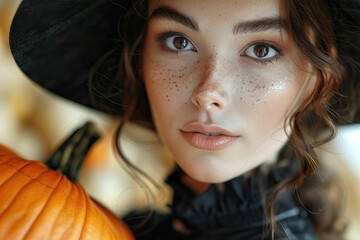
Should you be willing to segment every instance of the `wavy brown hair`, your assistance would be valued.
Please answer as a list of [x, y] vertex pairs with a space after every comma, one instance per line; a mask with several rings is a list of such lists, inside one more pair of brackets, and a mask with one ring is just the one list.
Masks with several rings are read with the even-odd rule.
[[[309, 218], [312, 222], [315, 230], [320, 239], [342, 239], [343, 232], [338, 227], [341, 209], [338, 203], [331, 202], [330, 198], [324, 195], [314, 194], [314, 183], [318, 183], [325, 188], [333, 186], [334, 180], [333, 176], [325, 173], [320, 181], [318, 172], [322, 172], [320, 160], [315, 150], [322, 144], [331, 140], [336, 135], [336, 125], [350, 123], [359, 120], [359, 77], [359, 56], [353, 56], [359, 52], [360, 26], [360, 1], [330, 0], [280, 0], [281, 6], [280, 12], [285, 30], [288, 34], [305, 61], [309, 63], [316, 76], [316, 83], [314, 89], [309, 96], [301, 102], [287, 119], [290, 124], [291, 130], [288, 134], [289, 142], [279, 154], [279, 159], [297, 159], [299, 171], [286, 181], [277, 186], [269, 203], [269, 216], [271, 220], [274, 213], [273, 206], [277, 196], [287, 187], [294, 186], [295, 195], [295, 201], [309, 211]], [[148, 181], [141, 180], [140, 175], [154, 183], [149, 176], [128, 161], [119, 146], [121, 131], [126, 123], [131, 121], [156, 131], [153, 124], [145, 89], [141, 74], [141, 52], [147, 25], [147, 0], [133, 0], [129, 6], [118, 6], [128, 8], [126, 15], [122, 16], [119, 22], [119, 32], [120, 36], [119, 49], [107, 55], [96, 68], [90, 82], [90, 89], [96, 104], [121, 103], [115, 105], [122, 116], [121, 122], [114, 138], [114, 145], [117, 153], [124, 162], [130, 173], [146, 187]], [[98, 83], [105, 80], [111, 87], [98, 88]], [[316, 137], [320, 131], [327, 132], [326, 136], [322, 138]], [[324, 211], [316, 211], [323, 206], [330, 206]], [[109, 89], [116, 89], [115, 93], [105, 93]], [[273, 239], [275, 228], [274, 223], [272, 229]], [[114, 71], [117, 75], [113, 79]]]
[[[358, 80], [360, 76], [359, 69], [359, 57], [355, 58], [355, 52], [359, 52], [358, 40], [360, 31], [360, 19], [355, 17], [360, 15], [360, 1], [343, 1], [281, 0], [281, 12], [284, 26], [290, 37], [305, 59], [309, 62], [316, 74], [316, 84], [312, 93], [303, 102], [289, 118], [292, 132], [289, 139], [293, 151], [287, 153], [282, 151], [282, 157], [291, 157], [288, 155], [295, 155], [299, 166], [299, 172], [283, 184], [286, 186], [294, 183], [297, 194], [295, 200], [303, 207], [309, 211], [309, 218], [312, 222], [316, 232], [321, 239], [342, 239], [342, 230], [340, 222], [341, 210], [341, 202], [331, 202], [332, 198], [328, 195], [330, 188], [339, 187], [334, 176], [330, 176], [322, 167], [318, 156], [315, 150], [321, 145], [331, 140], [336, 134], [336, 125], [346, 124], [358, 121], [356, 116], [359, 111], [359, 97], [360, 85]], [[318, 136], [321, 131], [328, 133], [320, 139]], [[318, 190], [319, 186], [324, 190], [320, 195]]]

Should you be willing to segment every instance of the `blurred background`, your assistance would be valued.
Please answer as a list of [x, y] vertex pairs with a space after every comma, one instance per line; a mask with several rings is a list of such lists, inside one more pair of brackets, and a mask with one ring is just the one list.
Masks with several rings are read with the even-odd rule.
[[[21, 0], [0, 0], [0, 144], [4, 145], [26, 159], [43, 161], [47, 160], [53, 151], [75, 130], [87, 121], [94, 122], [102, 134], [101, 138], [95, 148], [92, 148], [87, 157], [79, 177], [79, 182], [89, 194], [118, 215], [124, 215], [131, 208], [144, 206], [146, 197], [143, 189], [130, 178], [114, 156], [111, 143], [115, 131], [119, 123], [119, 119], [65, 100], [50, 93], [33, 83], [21, 72], [12, 58], [8, 43], [9, 31], [12, 18]], [[141, 164], [142, 168], [161, 182], [168, 175], [173, 166], [170, 155], [161, 145], [156, 135], [149, 131], [132, 125], [125, 127], [122, 147], [126, 150], [127, 156], [136, 164]], [[164, 205], [168, 200], [169, 194], [165, 189], [165, 193], [158, 201], [164, 201]]]
[[[96, 149], [91, 150], [83, 168], [79, 180], [88, 193], [114, 212], [121, 216], [135, 206], [140, 206], [144, 205], [143, 189], [136, 184], [126, 173], [114, 157], [111, 146], [111, 140], [118, 123], [118, 119], [83, 107], [60, 98], [45, 91], [34, 84], [19, 70], [10, 53], [8, 42], [8, 35], [11, 21], [20, 0], [0, 0], [0, 144], [7, 146], [24, 158], [45, 161], [61, 142], [78, 127], [88, 120], [95, 122], [103, 135]], [[359, 226], [359, 204], [360, 155], [360, 125], [355, 125], [340, 127], [338, 137], [321, 148], [320, 153], [329, 165], [341, 173], [345, 183], [351, 194], [347, 199], [351, 207], [347, 210], [349, 217], [355, 219], [350, 226], [351, 230], [347, 239], [359, 239], [360, 230], [354, 226]], [[128, 126], [124, 138], [124, 148], [131, 159], [160, 181], [170, 172], [173, 166], [169, 152], [163, 148], [159, 140], [153, 133], [135, 126]], [[169, 202], [170, 189], [168, 189], [164, 196], [158, 201]]]

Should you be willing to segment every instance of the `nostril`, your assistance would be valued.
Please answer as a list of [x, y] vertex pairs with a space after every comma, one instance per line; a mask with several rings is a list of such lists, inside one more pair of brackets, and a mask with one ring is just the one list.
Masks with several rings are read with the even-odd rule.
[[199, 108], [201, 108], [207, 111], [214, 111], [218, 110], [223, 109], [226, 107], [227, 103], [227, 94], [219, 87], [214, 89], [210, 89], [210, 88], [206, 86], [202, 86], [197, 89], [193, 92], [191, 96], [191, 100], [194, 105]]
[[193, 103], [198, 107], [199, 107], [208, 111], [211, 110], [219, 109], [223, 109], [226, 105], [227, 102], [225, 98], [220, 96], [220, 95], [212, 93], [211, 94], [204, 92], [199, 92], [201, 93], [197, 93], [193, 94], [191, 98]]
[[212, 105], [214, 105], [216, 107], [220, 107], [220, 104], [216, 102], [213, 102]]

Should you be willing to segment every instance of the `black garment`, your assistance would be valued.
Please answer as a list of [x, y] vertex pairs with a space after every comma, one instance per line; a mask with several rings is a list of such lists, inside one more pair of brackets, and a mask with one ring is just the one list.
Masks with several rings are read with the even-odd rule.
[[[271, 239], [271, 234], [269, 222], [266, 222], [265, 211], [266, 207], [263, 201], [268, 201], [271, 195], [270, 191], [273, 186], [290, 176], [294, 169], [289, 164], [288, 166], [275, 168], [266, 176], [263, 172], [259, 171], [255, 176], [249, 178], [239, 177], [231, 180], [225, 183], [225, 190], [223, 193], [219, 192], [215, 185], [211, 185], [205, 192], [197, 196], [186, 186], [181, 181], [181, 171], [178, 170], [168, 177], [167, 182], [174, 190], [174, 199], [171, 208], [171, 213], [164, 215], [157, 212], [152, 213], [151, 218], [140, 231], [135, 232], [136, 239], [173, 240], [187, 239], [192, 240], [225, 240], [229, 239], [234, 240], [252, 240]], [[274, 206], [276, 215], [276, 224], [275, 239], [308, 240], [317, 240], [311, 225], [306, 218], [307, 214], [305, 210], [298, 207], [293, 203], [290, 191], [286, 191], [277, 198]], [[130, 227], [134, 226], [143, 220], [144, 213], [134, 212], [123, 219]], [[180, 221], [187, 229], [191, 231], [190, 235], [181, 234], [173, 229], [173, 220]]]

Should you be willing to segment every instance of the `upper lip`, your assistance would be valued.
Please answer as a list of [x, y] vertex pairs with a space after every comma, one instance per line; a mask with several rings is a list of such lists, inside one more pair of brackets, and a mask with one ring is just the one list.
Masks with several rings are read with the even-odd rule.
[[239, 137], [239, 135], [237, 135], [219, 126], [215, 125], [205, 124], [196, 122], [192, 122], [187, 124], [181, 129], [183, 132], [189, 132], [208, 133], [214, 133], [228, 136], [235, 137]]

